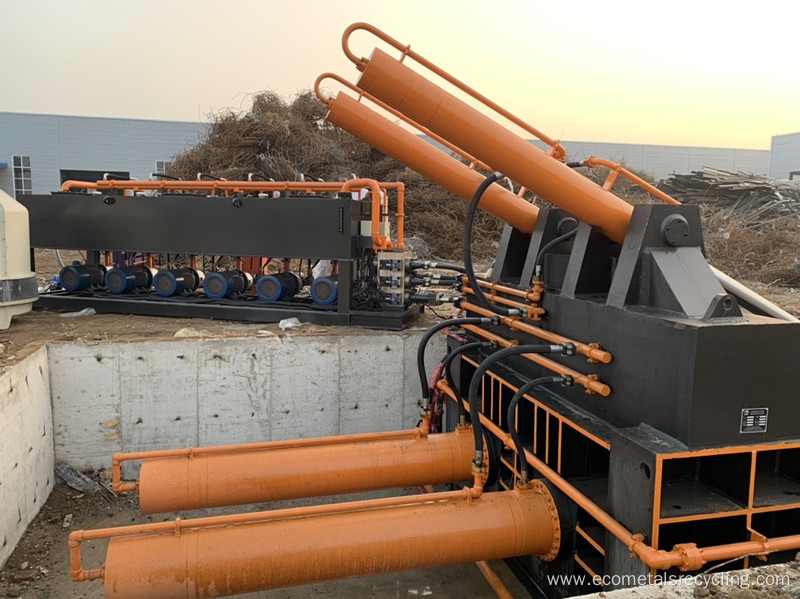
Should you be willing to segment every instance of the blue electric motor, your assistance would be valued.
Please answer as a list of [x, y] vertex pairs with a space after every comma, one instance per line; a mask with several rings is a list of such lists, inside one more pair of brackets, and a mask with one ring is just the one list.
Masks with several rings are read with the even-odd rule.
[[264, 301], [269, 302], [279, 301], [293, 298], [302, 289], [303, 285], [302, 279], [296, 273], [287, 272], [265, 275], [257, 280], [256, 285], [256, 291], [259, 298]]
[[212, 299], [221, 299], [241, 294], [248, 290], [252, 286], [253, 280], [252, 275], [238, 270], [232, 270], [228, 271], [219, 271], [208, 274], [203, 282], [203, 289], [206, 296]]
[[148, 290], [152, 287], [155, 270], [142, 266], [134, 266], [130, 267], [116, 267], [109, 270], [105, 276], [105, 286], [108, 291], [115, 294], [120, 294], [135, 291], [141, 291]]
[[320, 305], [330, 305], [336, 302], [338, 297], [338, 282], [336, 277], [319, 277], [314, 280], [310, 289], [310, 294], [313, 301]]
[[154, 278], [153, 285], [158, 295], [167, 297], [179, 294], [189, 295], [198, 289], [202, 284], [204, 280], [204, 274], [200, 271], [188, 268], [180, 269], [162, 270], [157, 273]]
[[104, 283], [106, 272], [105, 266], [94, 264], [87, 265], [79, 264], [75, 264], [61, 268], [59, 276], [60, 284], [66, 291], [73, 292], [85, 289], [96, 288], [101, 287]]

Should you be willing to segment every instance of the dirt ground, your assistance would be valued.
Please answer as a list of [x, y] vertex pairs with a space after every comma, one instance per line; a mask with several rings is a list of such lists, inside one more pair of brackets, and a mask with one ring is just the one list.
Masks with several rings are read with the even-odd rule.
[[[153, 516], [141, 517], [135, 496], [116, 496], [105, 490], [93, 493], [80, 493], [62, 484], [57, 486], [0, 573], [0, 596], [34, 599], [98, 599], [104, 596], [100, 582], [75, 584], [69, 581], [69, 561], [66, 537], [71, 530], [117, 526], [154, 520]], [[207, 337], [241, 336], [245, 330], [250, 335], [282, 334], [276, 324], [247, 324], [225, 321], [104, 314], [72, 318], [61, 317], [56, 311], [38, 310], [14, 318], [10, 329], [0, 332], [0, 370], [28, 355], [47, 342], [89, 342], [169, 339], [182, 329], [191, 329]], [[306, 586], [242, 596], [247, 599], [297, 599], [310, 596], [394, 598], [424, 596], [455, 597], [491, 597], [496, 596], [474, 566], [469, 564], [453, 567]], [[791, 576], [791, 583], [780, 587], [749, 587], [713, 585], [706, 587], [652, 587], [631, 590], [625, 597], [727, 597], [741, 599], [763, 596], [779, 599], [800, 596], [800, 571], [796, 561], [791, 564], [771, 566], [765, 572]], [[795, 288], [776, 288], [750, 283], [751, 288], [800, 318], [800, 291]], [[52, 252], [37, 251], [37, 268], [41, 285], [59, 270]], [[492, 564], [515, 597], [526, 597], [526, 592], [501, 561]], [[87, 567], [98, 567], [104, 558], [104, 543], [88, 543], [83, 550]], [[338, 334], [335, 327], [306, 326], [296, 334]], [[434, 318], [427, 314], [416, 326], [426, 327]], [[174, 519], [175, 513], [154, 517], [160, 520]], [[618, 597], [615, 591], [597, 596]], [[65, 518], [72, 520], [65, 527]]]

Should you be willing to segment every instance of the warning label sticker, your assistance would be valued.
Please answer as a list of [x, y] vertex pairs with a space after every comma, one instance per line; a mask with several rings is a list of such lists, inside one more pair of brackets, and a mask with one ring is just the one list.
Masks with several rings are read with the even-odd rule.
[[768, 408], [746, 408], [741, 410], [740, 433], [761, 433], [766, 432], [768, 421]]

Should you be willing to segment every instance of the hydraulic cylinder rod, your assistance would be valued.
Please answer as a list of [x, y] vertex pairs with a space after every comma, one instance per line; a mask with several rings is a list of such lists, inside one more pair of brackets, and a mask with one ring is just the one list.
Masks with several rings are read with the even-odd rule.
[[248, 449], [246, 445], [225, 452], [196, 454], [189, 452], [182, 456], [143, 460], [138, 487], [141, 511], [146, 514], [246, 504], [374, 490], [451, 483], [471, 480], [471, 460], [475, 447], [469, 430], [457, 430], [451, 433], [424, 435], [412, 430], [404, 437], [390, 436], [364, 441], [291, 447]]
[[368, 60], [358, 66], [363, 69], [357, 86], [491, 166], [581, 220], [596, 227], [613, 240], [622, 243], [632, 214], [632, 206], [557, 160], [549, 156], [526, 140], [505, 128], [399, 62], [376, 47]]
[[218, 523], [195, 527], [192, 520], [132, 527], [102, 531], [79, 531], [71, 536], [73, 551], [79, 549], [80, 540], [110, 535], [105, 567], [82, 578], [103, 577], [106, 599], [186, 599], [218, 597], [348, 577], [534, 554], [553, 560], [560, 543], [560, 522], [551, 496], [544, 486], [536, 482], [531, 489], [471, 495], [470, 490], [394, 499], [394, 506], [385, 501], [359, 502], [358, 510], [345, 503], [314, 515], [304, 515], [305, 507], [282, 511], [280, 519], [263, 512], [264, 518], [233, 524]]
[[[361, 139], [467, 201], [471, 199], [477, 186], [484, 180], [484, 176], [383, 117], [363, 104], [344, 93], [339, 93], [335, 100], [329, 100], [327, 120]], [[487, 189], [479, 207], [525, 233], [532, 233], [539, 210], [527, 201], [497, 184], [493, 184]]]

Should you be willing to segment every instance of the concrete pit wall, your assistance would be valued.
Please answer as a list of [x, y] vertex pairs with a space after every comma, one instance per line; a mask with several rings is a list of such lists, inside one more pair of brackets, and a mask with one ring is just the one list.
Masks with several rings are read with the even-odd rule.
[[[420, 390], [416, 367], [416, 351], [422, 332], [384, 333], [350, 331], [345, 335], [191, 339], [128, 343], [50, 344], [0, 374], [0, 563], [1, 567], [48, 496], [53, 486], [55, 460], [63, 461], [80, 470], [109, 468], [112, 453], [394, 430], [414, 427], [419, 419]], [[428, 369], [434, 367], [445, 349], [442, 335], [430, 341], [427, 356]], [[126, 476], [136, 475], [134, 464]]]
[[[337, 336], [290, 336], [84, 344], [55, 344], [48, 346], [56, 457], [79, 469], [108, 469], [112, 453], [275, 440], [414, 428], [419, 419], [420, 390], [416, 367], [416, 352], [421, 333], [366, 333]], [[438, 335], [430, 344], [427, 354], [429, 368], [436, 364], [444, 352], [444, 339]]]
[[28, 526], [48, 497], [54, 482], [54, 440], [51, 410], [47, 352], [46, 348], [41, 348], [30, 356], [7, 369], [0, 377], [0, 567], [4, 564]]

